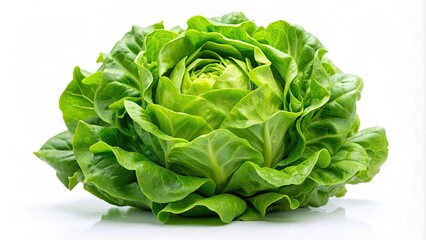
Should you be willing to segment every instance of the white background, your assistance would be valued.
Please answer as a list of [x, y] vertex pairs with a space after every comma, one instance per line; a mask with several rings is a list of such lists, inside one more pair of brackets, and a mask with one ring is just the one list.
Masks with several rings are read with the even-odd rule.
[[[426, 5], [424, 1], [407, 0], [309, 1], [251, 1], [223, 0], [165, 1], [161, 0], [145, 1], [29, 1], [0, 1], [0, 185], [1, 189], [0, 202], [0, 239], [63, 239], [74, 238], [99, 239], [254, 239], [425, 239], [425, 129]], [[187, 220], [174, 220], [165, 225], [159, 223], [151, 213], [111, 206], [93, 197], [78, 187], [70, 192], [63, 187], [50, 167], [32, 155], [51, 136], [65, 129], [58, 106], [58, 97], [71, 79], [73, 67], [77, 65], [90, 71], [97, 70], [95, 61], [99, 52], [107, 52], [133, 25], [146, 26], [162, 20], [168, 28], [178, 25], [185, 27], [186, 18], [199, 14], [211, 17], [222, 15], [232, 11], [242, 11], [260, 26], [281, 19], [300, 25], [318, 37], [329, 51], [328, 55], [342, 70], [362, 76], [365, 85], [358, 110], [362, 123], [361, 127], [380, 125], [386, 128], [390, 144], [389, 158], [382, 170], [371, 183], [351, 186], [345, 198], [331, 200], [327, 206], [317, 209], [303, 209], [297, 212], [272, 214], [261, 222], [236, 222], [223, 226], [210, 219], [199, 222]]]

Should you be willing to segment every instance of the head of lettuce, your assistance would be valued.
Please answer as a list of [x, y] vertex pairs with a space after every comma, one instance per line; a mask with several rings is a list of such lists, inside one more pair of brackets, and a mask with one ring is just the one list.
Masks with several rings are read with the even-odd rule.
[[59, 104], [68, 130], [51, 138], [35, 154], [55, 169], [60, 180], [70, 190], [81, 181], [86, 190], [111, 204], [151, 210], [163, 223], [172, 215], [191, 217], [213, 215], [228, 223], [234, 220], [260, 220], [267, 212], [293, 210], [301, 207], [325, 205], [330, 197], [345, 195], [345, 185], [371, 181], [387, 157], [388, 145], [384, 129], [377, 127], [358, 130], [360, 121], [356, 113], [356, 102], [360, 97], [363, 81], [357, 76], [343, 72], [324, 56], [326, 51], [318, 39], [298, 26], [277, 20], [266, 27], [260, 27], [240, 13], [231, 13], [219, 18], [193, 17], [187, 21], [188, 29], [175, 28], [166, 31], [161, 23], [143, 28], [135, 26], [106, 54], [101, 54], [97, 61], [103, 63], [96, 72], [90, 73], [75, 67], [71, 81], [61, 96]]

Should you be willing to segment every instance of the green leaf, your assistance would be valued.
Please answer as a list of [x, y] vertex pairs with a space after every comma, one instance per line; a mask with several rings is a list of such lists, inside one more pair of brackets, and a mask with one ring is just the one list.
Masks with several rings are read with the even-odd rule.
[[139, 70], [139, 74], [142, 80], [141, 93], [144, 100], [148, 103], [152, 103], [152, 91], [155, 87], [159, 77], [158, 68], [158, 56], [161, 49], [164, 45], [178, 36], [179, 34], [175, 33], [175, 32], [162, 29], [156, 29], [146, 35], [144, 44], [145, 44], [144, 50], [136, 57], [135, 62]]
[[260, 42], [265, 43], [283, 52], [288, 54], [294, 58], [296, 62], [299, 69], [302, 70], [311, 62], [314, 56], [315, 52], [323, 47], [319, 40], [311, 34], [306, 31], [301, 27], [296, 25], [293, 25], [285, 21], [280, 20], [270, 24], [265, 28], [261, 30], [256, 32], [253, 37]]
[[229, 24], [237, 24], [248, 21], [250, 20], [241, 12], [231, 12], [220, 17], [215, 17], [210, 19], [212, 20], [220, 23]]
[[77, 173], [81, 172], [80, 168], [76, 161], [74, 156], [72, 143], [73, 135], [71, 132], [67, 131], [56, 135], [51, 138], [42, 146], [40, 150], [34, 153], [38, 158], [44, 161], [48, 164], [55, 169], [58, 179], [62, 182], [64, 186], [71, 190], [81, 180], [82, 176]]
[[94, 144], [100, 141], [103, 141], [111, 145], [130, 147], [129, 141], [116, 129], [102, 127], [88, 124], [83, 122], [79, 122], [73, 141], [74, 153], [77, 161], [85, 177], [84, 182], [85, 185], [90, 185], [90, 189], [95, 193], [103, 196], [116, 205], [129, 205], [145, 209], [150, 208], [151, 203], [141, 191], [136, 179], [135, 171], [130, 171], [119, 164], [115, 155], [112, 152], [99, 150]]
[[147, 112], [150, 116], [153, 123], [158, 126], [160, 130], [169, 135], [175, 138], [183, 138], [190, 141], [199, 136], [203, 134], [207, 134], [213, 130], [203, 118], [183, 113], [175, 112], [156, 104], [149, 104], [147, 107]]
[[293, 124], [296, 119], [300, 114], [298, 113], [292, 113], [283, 111], [279, 111], [269, 119], [268, 119], [263, 122], [252, 125], [245, 128], [241, 126], [225, 126], [224, 128], [228, 129], [239, 137], [247, 140], [250, 144], [252, 146], [262, 154], [264, 158], [264, 162], [263, 166], [271, 167], [283, 159], [284, 153], [287, 149], [285, 136], [289, 127]]
[[[220, 36], [224, 36], [231, 39], [238, 40], [237, 42], [245, 43], [255, 48], [259, 48], [265, 57], [272, 62], [273, 69], [272, 71], [277, 73], [277, 82], [284, 87], [284, 100], [285, 110], [287, 110], [286, 96], [291, 83], [297, 74], [297, 64], [292, 57], [270, 45], [259, 43], [256, 39], [250, 36], [259, 29], [257, 27], [253, 22], [244, 22], [238, 25], [223, 24], [215, 22], [203, 17], [197, 16], [192, 18], [188, 22], [189, 30], [186, 31], [188, 37], [192, 39], [191, 35], [199, 35], [196, 39], [200, 40], [207, 36], [210, 38], [217, 38], [211, 41], [219, 42], [222, 40], [216, 37], [218, 32]], [[254, 60], [255, 56], [250, 54], [249, 56], [242, 54], [246, 57]], [[246, 53], [247, 51], [242, 48], [239, 51]], [[193, 29], [202, 32], [197, 34]]]
[[327, 103], [318, 111], [314, 113], [304, 129], [304, 133], [306, 138], [306, 144], [308, 148], [320, 149], [325, 147], [332, 155], [341, 146], [352, 129], [356, 114], [356, 102], [360, 97], [362, 86], [362, 80], [357, 76], [346, 74], [336, 74], [331, 77], [331, 94]]
[[368, 165], [366, 170], [363, 170], [356, 174], [349, 182], [352, 184], [363, 182], [367, 182], [371, 181], [374, 176], [380, 171], [380, 168], [387, 158], [388, 154], [388, 143], [385, 131], [382, 127], [374, 127], [368, 128], [356, 133], [345, 141], [348, 142], [355, 143], [363, 147], [368, 155], [369, 159]]
[[145, 50], [142, 57], [145, 61], [143, 62], [148, 65], [148, 66], [153, 63], [157, 61], [158, 55], [161, 49], [164, 45], [178, 36], [179, 36], [179, 34], [175, 32], [167, 30], [161, 29], [157, 29], [146, 35], [145, 40]]
[[188, 95], [199, 95], [210, 90], [223, 72], [224, 68], [217, 60], [213, 59], [196, 59], [187, 67], [182, 80], [181, 93]]
[[319, 184], [328, 186], [340, 184], [345, 183], [356, 174], [360, 171], [363, 171], [367, 169], [369, 158], [366, 152], [363, 147], [357, 144], [348, 142], [343, 145], [336, 153], [331, 156], [331, 163], [327, 167], [323, 168], [314, 168], [310, 176], [309, 177]]
[[[96, 83], [102, 75], [98, 73], [90, 74], [82, 70], [78, 67], [75, 67], [73, 73], [73, 79], [68, 85], [65, 90], [60, 97], [59, 106], [62, 112], [64, 121], [69, 131], [74, 132], [79, 120], [82, 120], [89, 123], [96, 124], [101, 124], [102, 120], [98, 116], [95, 111], [94, 106], [94, 98], [96, 90], [98, 86]], [[85, 82], [86, 79], [90, 79], [89, 84]]]
[[246, 48], [234, 41], [226, 42], [220, 42], [218, 43], [212, 40], [206, 39], [206, 42], [201, 42], [196, 39], [191, 38], [193, 42], [197, 46], [201, 46], [193, 52], [186, 60], [186, 64], [192, 64], [195, 60], [200, 59], [214, 59], [222, 61], [222, 63], [226, 64], [226, 61], [223, 61], [223, 59], [234, 59], [243, 60], [244, 58], [241, 51]]
[[241, 138], [245, 139], [257, 150], [262, 153], [264, 160], [264, 166], [270, 167], [282, 159], [285, 149], [285, 135], [287, 130], [293, 123], [300, 114], [287, 112], [280, 110], [283, 101], [276, 95], [273, 92], [267, 85], [263, 85], [245, 96], [241, 101], [237, 103], [222, 123], [221, 128], [228, 129]]
[[[342, 184], [323, 186], [308, 178], [302, 184], [296, 185], [290, 185], [281, 187], [279, 190], [280, 193], [290, 196], [292, 199], [296, 199], [299, 203], [299, 207], [308, 207], [306, 206], [319, 207], [325, 205], [330, 197], [340, 197], [344, 196], [346, 192], [345, 186], [346, 185]], [[278, 208], [273, 211], [279, 211], [280, 209]], [[287, 208], [283, 209], [287, 211]]]
[[218, 193], [223, 190], [231, 175], [245, 162], [249, 161], [258, 164], [263, 164], [263, 158], [261, 154], [250, 146], [246, 140], [239, 138], [226, 129], [218, 129], [206, 135], [202, 135], [191, 142], [176, 144], [171, 150], [167, 158], [168, 166], [172, 171], [192, 176], [206, 177], [211, 179], [216, 182], [217, 187], [216, 192]]
[[248, 221], [260, 220], [264, 218], [267, 212], [278, 208], [282, 211], [283, 209], [288, 210], [293, 210], [299, 208], [299, 203], [296, 199], [292, 199], [288, 196], [284, 194], [272, 192], [268, 192], [249, 198], [248, 201], [253, 207], [247, 208], [248, 212], [247, 210], [239, 219], [241, 220]]
[[330, 100], [331, 93], [331, 89], [334, 84], [333, 84], [331, 79], [328, 75], [321, 61], [327, 50], [321, 49], [316, 52], [312, 61], [312, 71], [308, 78], [303, 79], [304, 83], [300, 85], [306, 89], [304, 96], [303, 103], [305, 108], [304, 109], [303, 115], [306, 115], [322, 106]]
[[96, 61], [96, 63], [103, 63], [104, 62], [107, 55], [107, 54], [100, 52]]
[[233, 64], [231, 64], [227, 66], [223, 72], [212, 86], [213, 89], [235, 89], [250, 90], [250, 80], [246, 73], [240, 69], [240, 68]]
[[158, 213], [157, 218], [162, 222], [166, 222], [169, 218], [171, 214], [176, 214], [189, 217], [206, 216], [214, 214], [217, 214], [224, 223], [230, 223], [233, 219], [245, 212], [247, 205], [245, 201], [233, 195], [229, 194], [221, 194], [217, 195], [207, 198], [205, 198], [197, 194], [191, 194], [186, 198], [180, 201], [170, 203], [163, 209]]
[[[98, 71], [84, 78], [81, 82], [86, 85], [90, 85], [98, 87], [97, 86], [99, 85], [102, 78], [103, 73], [102, 71]], [[93, 94], [92, 101], [94, 96]]]
[[82, 172], [81, 171], [77, 171], [70, 177], [68, 177], [68, 189], [72, 190], [79, 182], [83, 182], [84, 180], [84, 176]]
[[[300, 158], [306, 149], [305, 148], [307, 144], [307, 139], [314, 138], [309, 134], [309, 130], [306, 130], [312, 122], [313, 114], [317, 113], [329, 100], [331, 95], [332, 82], [326, 71], [321, 63], [321, 60], [326, 50], [320, 49], [315, 54], [313, 61], [313, 70], [308, 79], [304, 79], [303, 83], [296, 80], [292, 83], [293, 86], [299, 84], [301, 86], [297, 86], [298, 94], [303, 95], [302, 100], [303, 107], [301, 116], [296, 121], [296, 128], [289, 132], [291, 133], [293, 139], [290, 152], [284, 154], [288, 157], [283, 161], [279, 162], [277, 166], [284, 166], [292, 163]], [[323, 147], [316, 147], [314, 144], [313, 149], [308, 149], [310, 155], [311, 154], [319, 150]], [[327, 133], [327, 129], [322, 129], [319, 133], [323, 135]], [[305, 93], [302, 93], [301, 89], [303, 86]], [[333, 153], [332, 149], [327, 149], [332, 153]]]
[[215, 89], [200, 95], [203, 99], [207, 100], [210, 104], [214, 104], [216, 110], [221, 112], [224, 116], [228, 115], [229, 113], [234, 107], [238, 102], [250, 92], [249, 90], [237, 89]]
[[342, 73], [343, 73], [331, 60], [326, 57], [325, 56], [322, 60], [322, 63], [324, 67], [327, 71], [327, 72], [330, 76], [335, 74]]
[[[170, 71], [183, 59], [202, 50], [203, 46], [207, 49], [212, 49], [215, 53], [214, 49], [222, 45], [229, 45], [227, 46], [220, 47], [221, 50], [216, 52], [220, 55], [223, 51], [225, 57], [238, 57], [236, 58], [243, 61], [237, 55], [241, 55], [247, 58], [254, 59], [254, 50], [255, 46], [249, 43], [233, 39], [225, 38], [222, 34], [214, 32], [202, 32], [191, 29], [190, 30], [186, 30], [184, 35], [181, 35], [164, 45], [160, 52], [158, 57], [159, 71], [160, 76], [167, 76]], [[240, 54], [235, 55], [235, 48]], [[210, 44], [209, 42], [213, 42], [215, 44]]]
[[314, 58], [318, 51], [323, 48], [322, 44], [312, 35], [299, 26], [290, 24], [290, 23], [281, 20], [269, 24], [267, 28], [261, 29], [252, 36], [258, 41], [265, 44], [269, 48], [268, 52], [275, 52], [276, 49], [291, 56], [295, 63], [290, 63], [287, 71], [290, 75], [286, 77], [285, 73], [281, 73], [282, 78], [288, 79], [285, 89], [285, 98], [284, 98], [286, 110], [287, 104], [293, 104], [290, 102], [295, 102], [293, 93], [287, 94], [290, 89], [289, 85], [291, 84], [294, 77], [298, 74], [297, 78], [300, 79], [298, 84], [301, 89], [306, 90], [303, 86], [304, 79], [309, 79], [312, 72]]
[[222, 124], [220, 128], [227, 128], [231, 127], [240, 128], [246, 128], [250, 126], [255, 124], [262, 123], [270, 118], [279, 111], [282, 105], [281, 98], [273, 93], [271, 89], [266, 85], [264, 85], [254, 90], [249, 93], [235, 105], [231, 112], [227, 115]]
[[213, 196], [215, 188], [215, 183], [210, 179], [191, 176], [182, 176], [150, 162], [143, 162], [136, 168], [137, 174], [142, 191], [153, 201], [160, 203], [165, 203], [177, 201], [182, 199], [191, 193], [197, 191], [206, 196]]
[[180, 94], [176, 88], [170, 80], [165, 77], [160, 78], [160, 79], [157, 91], [157, 97], [156, 102], [160, 105], [176, 112], [180, 112], [199, 117], [203, 118], [213, 129], [217, 129], [220, 125], [225, 117], [226, 112], [213, 102], [211, 102], [199, 96]]
[[279, 83], [275, 78], [271, 69], [271, 63], [264, 65], [255, 68], [249, 72], [249, 77], [253, 83], [254, 83], [259, 87], [265, 84], [269, 86], [277, 96], [283, 96], [283, 90]]
[[[131, 118], [135, 122], [134, 126], [137, 134], [138, 134], [142, 141], [155, 155], [159, 159], [158, 163], [163, 166], [167, 166], [166, 160], [166, 156], [169, 152], [172, 147], [177, 143], [187, 142], [187, 140], [180, 138], [175, 138], [165, 133], [158, 128], [152, 121], [147, 111], [140, 106], [133, 102], [129, 101], [125, 101], [125, 108]], [[152, 159], [153, 161], [156, 159]]]
[[105, 201], [110, 204], [118, 206], [128, 206], [129, 204], [129, 202], [120, 198], [115, 197], [108, 193], [95, 186], [94, 184], [90, 183], [85, 183], [83, 186], [84, 189], [92, 194], [97, 197]]
[[95, 96], [95, 109], [100, 118], [106, 122], [116, 126], [120, 125], [121, 117], [117, 115], [117, 110], [110, 109], [110, 105], [123, 99], [131, 99], [140, 98], [140, 92], [142, 88], [142, 83], [139, 75], [137, 66], [134, 62], [136, 57], [144, 48], [144, 40], [147, 34], [148, 34], [156, 29], [163, 29], [163, 23], [159, 23], [145, 28], [142, 28], [135, 26], [118, 42], [116, 44], [106, 58], [104, 62], [105, 67], [103, 71], [103, 76]]
[[[248, 33], [248, 34], [252, 34], [258, 27], [253, 22], [248, 20], [242, 13], [238, 12], [227, 14], [221, 17], [217, 17], [209, 19], [205, 17], [201, 16], [195, 16], [191, 18], [187, 21], [188, 29], [192, 29], [200, 31], [209, 32], [221, 32], [225, 31], [229, 29], [233, 29], [235, 31], [244, 31]], [[225, 28], [221, 31], [216, 29], [221, 27]], [[228, 37], [230, 35], [224, 35]]]
[[155, 164], [144, 156], [136, 152], [128, 152], [119, 147], [115, 147], [111, 146], [106, 143], [101, 141], [91, 146], [90, 151], [97, 153], [110, 152], [114, 154], [119, 164], [127, 169], [136, 171], [136, 176], [140, 189], [147, 198], [152, 201], [158, 203], [166, 203], [181, 200], [191, 193], [197, 191], [207, 196], [213, 195], [215, 186], [214, 182], [209, 179], [205, 179], [189, 176], [182, 176]]
[[259, 192], [274, 190], [287, 185], [296, 185], [300, 184], [308, 177], [315, 165], [319, 163], [319, 162], [330, 161], [330, 156], [326, 150], [321, 150], [299, 164], [294, 166], [287, 167], [280, 171], [269, 167], [261, 167], [251, 162], [246, 162], [234, 173], [226, 187], [224, 192], [235, 192], [244, 196], [251, 196]]

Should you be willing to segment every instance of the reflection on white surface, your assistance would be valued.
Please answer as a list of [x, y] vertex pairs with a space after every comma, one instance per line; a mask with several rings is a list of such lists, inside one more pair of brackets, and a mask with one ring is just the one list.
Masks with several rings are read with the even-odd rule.
[[[111, 206], [95, 199], [83, 200], [85, 201], [68, 202], [53, 206], [42, 206], [29, 209], [30, 218], [28, 223], [34, 227], [34, 223], [40, 231], [37, 236], [30, 237], [58, 239], [185, 239], [261, 239], [270, 238], [288, 239], [377, 239], [377, 235], [371, 225], [362, 219], [369, 215], [374, 217], [380, 205], [372, 201], [348, 199], [334, 199], [327, 205], [320, 208], [307, 208], [293, 211], [268, 214], [264, 221], [248, 222], [237, 221], [230, 224], [223, 224], [216, 218], [199, 218], [193, 219], [174, 217], [165, 224], [160, 223], [152, 213], [132, 208]], [[347, 217], [347, 208], [362, 215], [360, 219]]]
[[157, 221], [153, 215], [133, 209], [126, 209], [112, 208], [96, 223], [89, 229], [81, 233], [86, 236], [90, 237], [103, 235], [108, 237], [115, 233], [115, 237], [121, 236], [121, 231], [125, 231], [130, 236], [138, 236], [149, 233], [157, 235], [155, 239], [170, 239], [170, 237], [184, 239], [190, 236], [203, 236], [203, 239], [236, 239], [240, 238], [249, 239], [262, 239], [268, 236], [272, 236], [285, 238], [290, 237], [300, 239], [373, 239], [374, 235], [370, 225], [363, 221], [352, 219], [346, 217], [344, 208], [338, 206], [330, 203], [327, 207], [319, 209], [302, 209], [295, 211], [269, 214], [264, 221], [254, 222], [234, 222], [228, 225], [224, 225], [216, 218], [200, 218], [196, 219], [174, 218], [166, 224], [162, 224]]

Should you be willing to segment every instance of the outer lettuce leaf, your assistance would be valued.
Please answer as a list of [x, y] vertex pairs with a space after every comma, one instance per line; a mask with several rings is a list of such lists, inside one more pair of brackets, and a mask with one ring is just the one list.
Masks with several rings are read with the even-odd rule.
[[357, 144], [351, 143], [345, 143], [336, 153], [331, 156], [331, 163], [327, 167], [323, 168], [315, 168], [310, 175], [310, 178], [317, 182], [318, 184], [327, 186], [345, 183], [358, 172], [361, 171], [366, 170], [368, 165], [368, 156], [363, 147]]
[[267, 191], [276, 190], [281, 187], [289, 185], [299, 185], [310, 175], [316, 164], [322, 164], [330, 161], [330, 157], [327, 151], [324, 149], [317, 152], [301, 163], [297, 165], [287, 167], [280, 171], [269, 167], [261, 167], [251, 162], [244, 163], [234, 174], [225, 188], [225, 192], [235, 192], [244, 196], [251, 196], [257, 193]]
[[257, 27], [254, 22], [248, 20], [244, 14], [237, 12], [229, 14], [219, 17], [209, 19], [203, 16], [195, 16], [191, 18], [187, 21], [188, 29], [194, 29], [199, 31], [212, 32], [218, 32], [217, 28], [224, 27], [228, 29], [232, 28], [236, 31], [242, 31], [246, 32], [250, 34], [254, 33], [257, 29]]
[[310, 179], [306, 179], [302, 184], [296, 185], [283, 186], [283, 187], [279, 189], [280, 193], [290, 196], [298, 201], [300, 207], [305, 207], [309, 206], [316, 207], [326, 205], [330, 197], [335, 197], [333, 196], [342, 197], [346, 192], [344, 184], [329, 186], [322, 186]]
[[209, 179], [205, 179], [189, 176], [182, 176], [153, 163], [146, 157], [136, 152], [128, 152], [119, 147], [113, 147], [104, 142], [98, 142], [90, 147], [91, 151], [102, 152], [109, 152], [113, 153], [118, 163], [126, 169], [135, 171], [138, 183], [142, 192], [148, 199], [157, 203], [166, 203], [181, 200], [193, 192], [198, 191], [206, 196], [210, 196], [214, 194], [215, 183]]
[[139, 70], [139, 75], [142, 80], [141, 92], [143, 100], [147, 103], [153, 103], [153, 88], [158, 80], [159, 76], [158, 69], [158, 64], [157, 60], [159, 52], [164, 45], [178, 36], [175, 32], [162, 29], [157, 29], [146, 35], [145, 42], [145, 50], [141, 51], [135, 60], [135, 62]]
[[56, 135], [48, 140], [41, 148], [40, 150], [34, 153], [37, 157], [49, 164], [50, 166], [56, 170], [56, 174], [59, 180], [70, 190], [74, 188], [76, 184], [80, 181], [82, 176], [80, 168], [75, 159], [73, 151], [72, 142], [73, 134], [68, 131]]
[[267, 44], [290, 55], [296, 61], [299, 71], [303, 71], [309, 67], [312, 67], [312, 60], [314, 56], [315, 52], [323, 47], [319, 40], [299, 26], [293, 25], [285, 21], [280, 20], [270, 24], [265, 28], [258, 31], [254, 34], [253, 38], [262, 43]]
[[364, 148], [369, 158], [367, 169], [359, 172], [351, 179], [350, 179], [349, 183], [353, 184], [371, 181], [374, 176], [380, 171], [380, 168], [387, 158], [388, 154], [388, 143], [385, 131], [382, 127], [373, 127], [372, 128], [368, 128], [356, 133], [347, 139], [346, 141], [360, 145]]
[[116, 129], [90, 125], [80, 121], [73, 140], [74, 151], [75, 157], [85, 177], [83, 183], [93, 190], [92, 193], [98, 196], [104, 196], [102, 198], [117, 205], [128, 205], [146, 209], [150, 208], [151, 203], [141, 191], [136, 179], [136, 175], [134, 171], [130, 171], [119, 164], [115, 156], [111, 152], [101, 151], [95, 147], [90, 147], [99, 141], [104, 141], [114, 145], [130, 147], [129, 141]]
[[250, 20], [242, 13], [240, 12], [231, 12], [233, 13], [226, 14], [220, 17], [214, 17], [210, 19], [212, 20], [220, 23], [227, 24], [239, 24]]
[[140, 92], [142, 86], [137, 67], [134, 63], [135, 58], [140, 51], [144, 50], [144, 40], [147, 34], [156, 29], [163, 29], [163, 23], [159, 23], [146, 28], [142, 28], [135, 26], [117, 43], [105, 59], [102, 79], [95, 95], [95, 100], [94, 104], [96, 112], [102, 120], [117, 127], [126, 132], [127, 126], [122, 122], [124, 108], [123, 99], [134, 101], [140, 101]]
[[247, 205], [245, 201], [241, 199], [236, 196], [229, 194], [220, 194], [207, 198], [202, 197], [201, 195], [195, 194], [191, 194], [186, 198], [180, 201], [170, 203], [158, 213], [158, 217], [160, 221], [165, 222], [167, 221], [171, 214], [178, 214], [184, 216], [192, 217], [197, 216], [204, 216], [208, 215], [217, 214], [224, 223], [229, 223], [235, 218], [243, 213], [246, 209]]
[[90, 74], [82, 70], [78, 67], [75, 67], [73, 74], [73, 79], [62, 94], [60, 98], [59, 105], [62, 112], [64, 121], [69, 131], [74, 132], [79, 121], [82, 120], [88, 123], [102, 125], [102, 121], [95, 112], [94, 105], [94, 96], [100, 80], [102, 76], [102, 72], [97, 72], [93, 74]]
[[280, 190], [281, 193], [294, 197], [299, 201], [301, 206], [321, 206], [327, 203], [329, 198], [335, 196], [340, 197], [346, 194], [345, 183], [355, 184], [370, 181], [378, 172], [380, 167], [387, 158], [388, 144], [384, 130], [380, 126], [363, 130], [346, 139], [344, 144], [331, 158], [331, 163], [325, 168], [314, 168], [311, 175], [302, 184], [298, 185], [283, 186]]
[[313, 148], [326, 148], [331, 154], [337, 151], [343, 143], [351, 130], [354, 120], [355, 122], [356, 101], [360, 98], [360, 94], [362, 87], [362, 80], [357, 76], [346, 74], [337, 74], [330, 77], [331, 85], [330, 97], [328, 101], [320, 110], [315, 113], [306, 125], [304, 133], [307, 140], [306, 145]]
[[152, 152], [155, 158], [150, 160], [155, 161], [163, 166], [167, 166], [166, 157], [169, 153], [170, 149], [177, 143], [186, 143], [187, 140], [180, 138], [175, 138], [171, 136], [166, 134], [157, 127], [152, 121], [147, 111], [137, 104], [130, 101], [125, 101], [125, 107], [130, 117], [134, 122], [134, 127], [137, 134], [140, 138], [145, 146]]
[[[302, 86], [307, 91], [303, 92], [300, 91], [296, 93], [301, 100], [302, 108], [301, 116], [296, 120], [295, 127], [290, 134], [291, 142], [287, 152], [285, 153], [286, 157], [283, 161], [277, 163], [276, 166], [284, 166], [292, 163], [300, 158], [305, 150], [307, 140], [305, 134], [306, 125], [310, 124], [310, 121], [314, 113], [329, 101], [331, 93], [331, 84], [330, 79], [322, 64], [321, 59], [325, 53], [325, 49], [320, 49], [314, 55], [312, 72], [309, 77], [302, 82], [301, 83], [299, 78], [292, 82], [292, 85]], [[314, 151], [310, 151], [311, 154], [320, 149], [315, 149]]]
[[291, 198], [287, 195], [279, 193], [273, 192], [267, 192], [262, 194], [257, 195], [248, 199], [248, 201], [250, 204], [246, 211], [243, 215], [239, 217], [240, 220], [249, 221], [260, 220], [264, 218], [267, 212], [273, 211], [284, 210], [293, 210], [299, 208], [299, 202], [296, 200]]

